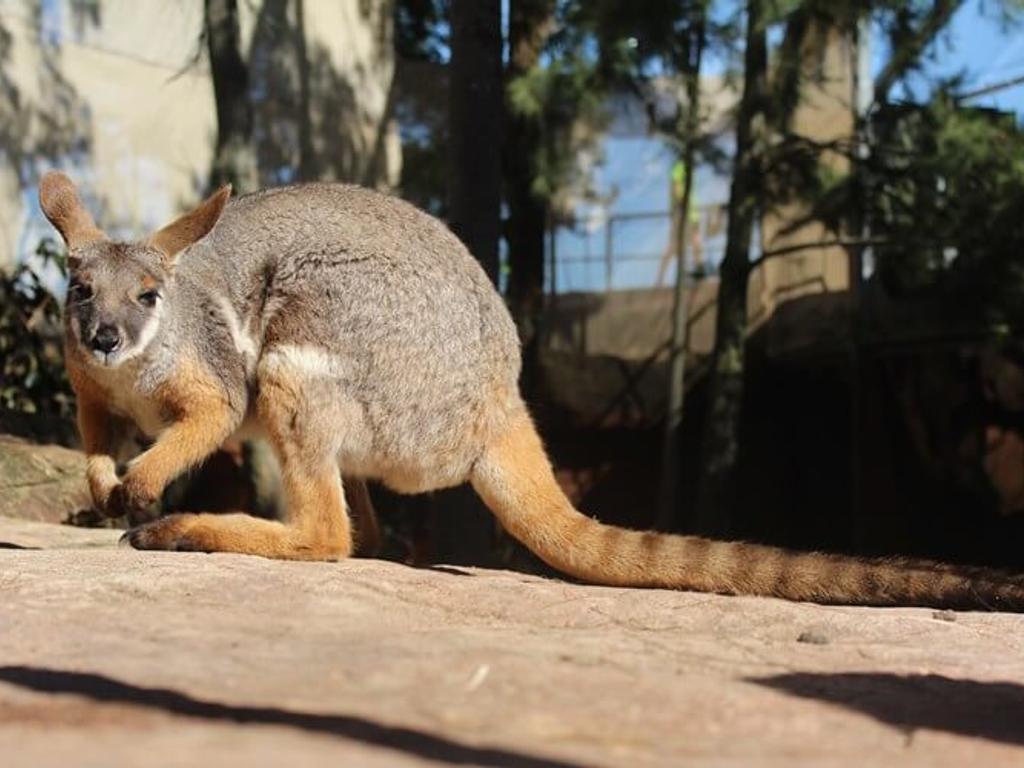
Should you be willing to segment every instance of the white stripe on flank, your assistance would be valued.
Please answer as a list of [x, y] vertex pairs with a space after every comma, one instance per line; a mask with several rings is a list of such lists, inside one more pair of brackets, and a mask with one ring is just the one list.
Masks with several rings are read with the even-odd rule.
[[274, 347], [264, 355], [261, 366], [267, 373], [273, 373], [283, 369], [287, 373], [300, 372], [312, 377], [323, 378], [337, 378], [343, 375], [344, 368], [339, 358], [321, 348], [308, 345], [295, 345], [283, 344]]
[[252, 371], [259, 354], [257, 342], [243, 329], [238, 316], [229, 300], [225, 297], [219, 297], [218, 302], [221, 313], [229, 328], [236, 351], [245, 358], [247, 371]]

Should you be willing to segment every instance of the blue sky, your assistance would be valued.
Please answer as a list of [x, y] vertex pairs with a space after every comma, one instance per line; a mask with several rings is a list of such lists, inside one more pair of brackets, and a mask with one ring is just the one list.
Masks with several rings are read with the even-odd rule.
[[[954, 17], [947, 32], [936, 44], [926, 70], [927, 75], [949, 77], [963, 73], [965, 88], [969, 90], [1024, 75], [1024, 24], [1006, 29], [1000, 23], [996, 12], [999, 2], [974, 0], [965, 5]], [[1016, 112], [1019, 121], [1024, 117], [1024, 84], [973, 100], [972, 104], [992, 107]], [[879, 60], [884, 51], [876, 45], [875, 68], [879, 67]]]
[[[927, 95], [931, 80], [963, 75], [963, 88], [970, 90], [1024, 75], [1024, 25], [1005, 29], [997, 15], [998, 0], [971, 0], [960, 10], [928, 56], [923, 73], [910, 82], [918, 98]], [[618, 191], [611, 214], [663, 211], [668, 207], [668, 174], [673, 155], [655, 138], [637, 137], [612, 137], [604, 142], [604, 162], [596, 171], [598, 189]], [[613, 269], [613, 286], [617, 288], [648, 286], [653, 282], [659, 256], [664, 251], [669, 235], [667, 220], [614, 223], [611, 238], [616, 258], [627, 257]], [[603, 258], [607, 233], [600, 218], [574, 232], [562, 232], [556, 247], [561, 265], [557, 273], [558, 290], [603, 290], [606, 276]], [[969, 103], [1015, 112], [1019, 121], [1024, 122], [1024, 83], [974, 100]], [[724, 202], [728, 194], [728, 179], [702, 167], [696, 177], [699, 200], [704, 203]], [[873, 73], [878, 71], [888, 56], [884, 41], [876, 34], [872, 37], [870, 51]], [[707, 243], [708, 256], [714, 260], [724, 242], [721, 237]], [[564, 259], [588, 256], [598, 260], [590, 264], [568, 263]], [[721, 69], [721, 61], [711, 67]]]

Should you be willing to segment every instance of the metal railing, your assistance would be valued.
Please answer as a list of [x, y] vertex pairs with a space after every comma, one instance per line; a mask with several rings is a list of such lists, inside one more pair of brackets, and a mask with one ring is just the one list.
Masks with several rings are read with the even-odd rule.
[[[673, 232], [672, 213], [665, 211], [620, 213], [578, 221], [570, 224], [557, 224], [547, 230], [546, 289], [549, 295], [573, 291], [593, 292], [657, 287], [671, 284], [674, 279]], [[699, 264], [703, 273], [713, 273], [721, 259], [725, 244], [724, 215], [721, 204], [697, 207], [697, 240], [700, 244]]]

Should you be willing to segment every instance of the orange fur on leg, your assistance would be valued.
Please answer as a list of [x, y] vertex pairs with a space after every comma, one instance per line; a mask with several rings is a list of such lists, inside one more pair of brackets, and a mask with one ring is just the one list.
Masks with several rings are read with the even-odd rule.
[[[334, 457], [324, 453], [322, 441], [295, 426], [299, 389], [291, 382], [279, 379], [261, 382], [257, 411], [280, 463], [286, 499], [287, 520], [284, 524], [240, 514], [222, 515], [173, 515], [130, 531], [125, 537], [137, 548], [154, 549], [236, 552], [284, 559], [327, 560], [350, 556], [353, 547], [352, 530], [346, 510], [340, 474]], [[189, 431], [171, 432], [184, 426], [186, 422], [178, 422], [167, 430], [149, 454], [165, 441], [172, 456], [178, 459], [189, 454], [189, 446], [201, 444], [203, 438]], [[132, 470], [154, 467], [155, 476], [164, 469], [162, 456], [156, 455], [145, 465], [141, 462]]]
[[223, 392], [211, 376], [195, 363], [188, 363], [157, 393], [161, 405], [172, 417], [172, 424], [160, 434], [155, 443], [131, 463], [123, 481], [111, 494], [109, 502], [111, 513], [123, 514], [146, 507], [158, 498], [168, 483], [180, 474], [197, 465], [218, 448], [237, 425], [240, 418], [231, 408]]
[[332, 553], [312, 549], [303, 545], [288, 527], [279, 522], [266, 520], [239, 513], [233, 514], [184, 513], [167, 516], [151, 523], [134, 528], [123, 537], [137, 549], [209, 552], [229, 552], [283, 559], [317, 560], [332, 559]]
[[[291, 515], [288, 524], [262, 519], [243, 514], [174, 514], [132, 529], [123, 537], [136, 548], [181, 551], [230, 552], [282, 559], [311, 560], [335, 560], [351, 554], [352, 540], [337, 471], [294, 483], [288, 509], [299, 509], [300, 515]], [[330, 526], [324, 524], [328, 518], [332, 518]], [[297, 493], [296, 485], [303, 489]]]
[[116, 464], [113, 454], [115, 450], [115, 418], [104, 405], [105, 395], [69, 358], [68, 367], [69, 378], [76, 393], [78, 425], [87, 460], [86, 476], [94, 506], [101, 513], [105, 512], [110, 494], [119, 483], [116, 471]]

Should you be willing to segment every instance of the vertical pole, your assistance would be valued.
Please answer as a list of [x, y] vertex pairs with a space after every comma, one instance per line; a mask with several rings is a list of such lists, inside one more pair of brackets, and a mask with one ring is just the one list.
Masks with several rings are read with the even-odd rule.
[[557, 238], [558, 232], [557, 227], [557, 223], [552, 219], [549, 225], [550, 237], [550, 290], [554, 301], [558, 291], [557, 272]]
[[662, 530], [672, 529], [676, 515], [679, 478], [679, 429], [682, 423], [685, 395], [685, 369], [688, 340], [689, 317], [686, 255], [690, 229], [690, 210], [698, 134], [700, 127], [700, 72], [705, 36], [705, 20], [702, 7], [699, 7], [688, 31], [686, 68], [687, 82], [687, 112], [682, 127], [684, 142], [682, 160], [685, 172], [682, 196], [678, 203], [680, 207], [675, 247], [676, 273], [674, 287], [666, 417], [663, 431], [661, 481], [655, 527]]
[[[689, 315], [688, 296], [689, 284], [686, 265], [687, 241], [689, 230], [689, 209], [693, 175], [688, 165], [684, 186], [683, 199], [678, 203], [681, 207], [675, 250], [676, 273], [674, 283], [667, 408], [663, 435], [662, 452], [661, 483], [656, 524], [657, 529], [666, 530], [671, 528], [674, 520], [678, 490], [678, 449], [679, 429], [682, 423], [685, 395], [685, 372], [688, 343], [688, 325]], [[688, 160], [692, 162], [694, 153], [687, 151]]]
[[[451, 0], [448, 4], [450, 28], [450, 50], [448, 107], [449, 125], [448, 226], [479, 262], [493, 284], [497, 287], [499, 276], [499, 245], [501, 238], [502, 163], [501, 158], [504, 105], [502, 4], [500, 0]], [[434, 530], [435, 556], [442, 562], [479, 565], [495, 562], [495, 526], [474, 494], [465, 488], [443, 491], [433, 496], [436, 512], [442, 523]]]
[[613, 267], [613, 218], [609, 215], [605, 227], [605, 278], [606, 292], [612, 291]]
[[863, 517], [861, 484], [863, 480], [862, 463], [862, 425], [863, 401], [861, 389], [861, 319], [860, 314], [862, 265], [863, 261], [863, 246], [854, 244], [850, 248], [849, 263], [850, 277], [850, 354], [849, 363], [851, 392], [850, 393], [850, 509], [854, 546], [859, 549], [865, 546], [865, 523]]
[[[862, 313], [863, 291], [862, 280], [866, 245], [852, 245], [849, 251], [850, 337], [849, 373], [850, 377], [850, 497], [851, 533], [854, 547], [862, 552], [867, 543], [863, 485], [863, 424], [864, 406], [863, 379], [863, 345], [864, 333]], [[867, 153], [869, 134], [867, 110], [872, 98], [870, 70], [870, 26], [863, 18], [856, 27], [851, 66], [854, 75], [853, 94], [855, 109], [857, 148], [854, 170], [857, 179], [855, 202], [850, 229], [865, 241], [870, 237], [870, 231], [865, 214], [863, 180], [858, 165]]]

